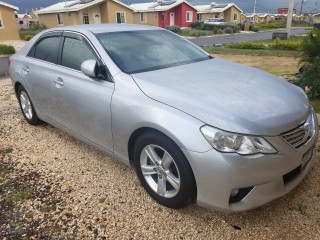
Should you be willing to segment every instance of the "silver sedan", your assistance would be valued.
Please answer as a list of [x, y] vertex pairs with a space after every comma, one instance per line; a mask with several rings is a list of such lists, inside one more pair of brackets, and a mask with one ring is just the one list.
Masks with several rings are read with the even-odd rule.
[[181, 208], [195, 200], [203, 207], [232, 212], [243, 211], [257, 207], [288, 193], [302, 181], [312, 166], [318, 130], [315, 114], [303, 91], [295, 86], [257, 69], [215, 58], [186, 40], [164, 29], [140, 25], [80, 25], [46, 30], [38, 34], [19, 52], [10, 58], [10, 75], [24, 117], [29, 124], [36, 125], [44, 121], [55, 126], [100, 149], [125, 164], [133, 166], [142, 185], [153, 199], [169, 208]]

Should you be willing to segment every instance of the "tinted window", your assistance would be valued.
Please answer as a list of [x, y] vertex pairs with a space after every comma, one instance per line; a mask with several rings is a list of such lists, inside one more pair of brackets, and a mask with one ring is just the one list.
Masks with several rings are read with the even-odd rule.
[[60, 37], [47, 37], [49, 38], [45, 38], [39, 42], [37, 44], [34, 48], [29, 55], [35, 58], [53, 63], [56, 63], [57, 61], [58, 52], [60, 40]]
[[175, 66], [209, 59], [208, 55], [201, 50], [185, 40], [168, 31], [162, 30], [148, 30], [146, 31], [140, 31], [118, 32], [97, 34], [97, 37], [109, 55], [121, 70], [127, 73], [135, 73], [148, 71]]
[[98, 60], [95, 56], [89, 48], [89, 47], [79, 40], [77, 39], [69, 38], [65, 38], [64, 46], [63, 47], [61, 63], [62, 65], [70, 68], [75, 69], [80, 71], [81, 69], [81, 64], [85, 61], [91, 59], [93, 59]]

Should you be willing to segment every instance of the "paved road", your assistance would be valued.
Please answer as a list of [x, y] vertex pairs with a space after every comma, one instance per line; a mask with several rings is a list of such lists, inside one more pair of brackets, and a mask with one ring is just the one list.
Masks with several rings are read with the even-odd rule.
[[[203, 37], [189, 40], [199, 46], [205, 46], [203, 45], [211, 46], [217, 44], [222, 44], [238, 42], [251, 41], [269, 39], [273, 38], [272, 37], [272, 33], [275, 32], [282, 32], [284, 31], [277, 30], [273, 31], [271, 31], [255, 33], [243, 33], [228, 35], [217, 36]], [[293, 29], [292, 32], [293, 35], [302, 34], [306, 32], [306, 30], [301, 28], [297, 29]]]

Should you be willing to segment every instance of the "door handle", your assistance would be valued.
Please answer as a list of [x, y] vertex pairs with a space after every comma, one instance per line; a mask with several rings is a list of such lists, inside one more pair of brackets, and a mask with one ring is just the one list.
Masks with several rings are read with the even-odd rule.
[[25, 75], [29, 73], [30, 71], [30, 70], [29, 66], [26, 66], [22, 68], [23, 75], [24, 73]]
[[62, 78], [59, 77], [52, 82], [54, 82], [54, 86], [58, 88], [62, 88], [64, 86], [64, 82]]

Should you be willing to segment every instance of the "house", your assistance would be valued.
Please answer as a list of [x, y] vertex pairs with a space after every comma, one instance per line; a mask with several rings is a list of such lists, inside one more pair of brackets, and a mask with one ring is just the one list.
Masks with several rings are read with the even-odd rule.
[[316, 13], [318, 14], [314, 14], [311, 19], [312, 19], [313, 23], [320, 23], [320, 13]]
[[258, 18], [258, 22], [266, 23], [270, 21], [271, 19], [270, 14], [266, 13], [259, 13], [257, 14]]
[[[130, 5], [134, 10], [135, 8], [135, 13], [133, 13], [135, 19], [134, 23], [142, 23], [162, 27], [176, 25], [180, 27], [189, 27], [190, 23], [194, 22], [196, 21], [197, 9], [185, 0], [176, 0], [166, 1], [158, 0], [157, 2], [139, 3]], [[137, 18], [139, 19], [137, 22]]]
[[27, 14], [17, 14], [18, 18], [17, 21], [19, 25], [20, 28], [24, 28], [29, 27], [35, 25], [36, 25], [40, 22], [39, 21], [35, 14], [29, 13], [25, 13]]
[[[287, 15], [289, 11], [289, 9], [287, 8], [278, 8], [277, 13], [278, 14], [283, 15]], [[296, 9], [293, 9], [293, 14], [296, 14]]]
[[222, 4], [210, 3], [212, 4], [206, 5], [198, 5], [194, 8], [198, 9], [197, 16], [197, 21], [203, 21], [209, 18], [222, 18], [227, 22], [241, 23], [241, 15], [243, 12], [240, 8], [235, 5], [234, 3]]
[[78, 0], [74, 1], [60, 2], [35, 12], [38, 15], [40, 24], [45, 24], [49, 28], [60, 26], [75, 25], [81, 24], [118, 23], [133, 23], [133, 13], [134, 9], [127, 5], [117, 0]]
[[259, 21], [259, 17], [258, 14], [252, 13], [247, 13], [243, 14], [244, 18], [244, 22], [246, 22], [255, 23]]
[[18, 27], [16, 23], [16, 16], [15, 11], [19, 11], [19, 8], [10, 4], [0, 1], [0, 40], [16, 40], [20, 39], [18, 31]]

